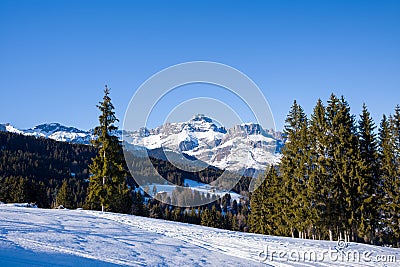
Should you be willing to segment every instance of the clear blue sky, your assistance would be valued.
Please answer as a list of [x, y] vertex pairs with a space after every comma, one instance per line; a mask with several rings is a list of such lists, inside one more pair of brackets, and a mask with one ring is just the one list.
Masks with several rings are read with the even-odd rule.
[[375, 120], [380, 120], [382, 114], [392, 112], [396, 104], [400, 104], [400, 1], [253, 1], [146, 1], [39, 1], [0, 0], [0, 122], [9, 122], [20, 128], [28, 128], [43, 122], [57, 122], [87, 130], [97, 124], [98, 111], [95, 106], [102, 97], [103, 86], [107, 84], [113, 89], [111, 94], [118, 117], [122, 120], [129, 101], [136, 89], [150, 76], [164, 68], [178, 63], [195, 60], [208, 60], [228, 64], [247, 74], [261, 88], [270, 104], [278, 129], [282, 129], [289, 107], [296, 98], [309, 114], [318, 98], [327, 99], [332, 92], [345, 95], [351, 106], [353, 113], [359, 113], [362, 103], [366, 102]]

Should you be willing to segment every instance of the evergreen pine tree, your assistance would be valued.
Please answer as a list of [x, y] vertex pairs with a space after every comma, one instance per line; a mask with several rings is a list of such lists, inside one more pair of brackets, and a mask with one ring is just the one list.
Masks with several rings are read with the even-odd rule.
[[395, 134], [394, 119], [390, 116], [388, 120], [384, 114], [379, 131], [379, 155], [380, 173], [382, 182], [383, 192], [384, 194], [381, 203], [381, 208], [383, 229], [387, 232], [391, 241], [399, 246], [400, 233], [399, 224], [400, 226], [399, 214], [400, 206], [399, 197], [400, 193], [399, 190], [400, 186], [399, 177], [396, 164], [396, 139]]
[[233, 216], [232, 214], [232, 221], [231, 230], [234, 231], [238, 231], [239, 229], [238, 223], [237, 216], [235, 213]]
[[217, 209], [216, 205], [213, 205], [211, 209], [211, 218], [210, 225], [208, 225], [208, 226], [216, 228], [221, 228], [223, 224], [221, 212], [218, 210]]
[[395, 106], [395, 110], [394, 114], [391, 119], [392, 128], [394, 140], [394, 146], [396, 165], [396, 170], [398, 173], [399, 175], [400, 171], [400, 124], [400, 105]]
[[286, 235], [288, 232], [286, 228], [283, 205], [285, 192], [282, 192], [282, 180], [278, 175], [274, 166], [271, 166], [269, 170], [265, 173], [266, 177], [261, 184], [253, 193], [251, 197], [250, 206], [249, 222], [250, 232], [264, 234]]
[[11, 177], [14, 179], [9, 179], [15, 181], [10, 191], [10, 198], [11, 202], [22, 203], [30, 201], [28, 196], [29, 186], [27, 180], [21, 177]]
[[[327, 152], [329, 148], [328, 137], [328, 127], [326, 115], [326, 110], [321, 100], [319, 98], [311, 116], [309, 132], [311, 169], [310, 173], [309, 190], [310, 200], [312, 204], [312, 208], [310, 212], [312, 224], [313, 238], [324, 236], [325, 226], [333, 224], [336, 218], [332, 211], [334, 206], [332, 199], [332, 195], [330, 191], [331, 186], [329, 176], [327, 172], [329, 159]], [[332, 234], [329, 238], [333, 239]]]
[[285, 222], [289, 225], [293, 237], [295, 230], [299, 232], [302, 237], [310, 223], [309, 218], [311, 218], [310, 213], [311, 209], [308, 192], [309, 178], [309, 167], [310, 155], [308, 135], [308, 121], [305, 113], [301, 106], [300, 107], [295, 100], [286, 119], [286, 123], [284, 131], [287, 141], [283, 150], [281, 162], [279, 166], [281, 175], [283, 180], [283, 189], [286, 193], [285, 205], [283, 207], [283, 213], [285, 216]]
[[132, 208], [132, 214], [140, 216], [144, 216], [145, 214], [144, 208], [144, 204], [143, 195], [139, 192], [135, 192], [137, 193], [133, 193]]
[[152, 218], [159, 218], [159, 219], [163, 217], [162, 214], [162, 210], [159, 204], [156, 204], [152, 206], [149, 211], [149, 217]]
[[250, 232], [262, 234], [268, 234], [268, 227], [271, 227], [271, 221], [267, 219], [271, 216], [272, 211], [266, 209], [269, 200], [267, 194], [267, 188], [270, 182], [268, 174], [263, 181], [251, 195], [250, 208], [250, 212], [248, 220], [249, 224]]
[[180, 207], [175, 207], [172, 212], [172, 220], [177, 221], [181, 221], [181, 211]]
[[164, 220], [171, 220], [171, 214], [169, 206], [166, 206], [164, 210], [164, 215], [162, 216], [166, 219]]
[[395, 164], [395, 171], [396, 175], [393, 183], [394, 183], [392, 188], [393, 190], [392, 194], [393, 198], [393, 210], [397, 211], [397, 213], [394, 217], [393, 224], [393, 228], [394, 236], [397, 241], [396, 247], [400, 247], [400, 105], [395, 106], [395, 112], [392, 118], [392, 124], [394, 140]]
[[68, 180], [64, 180], [61, 187], [57, 193], [56, 200], [56, 205], [57, 207], [61, 205], [65, 208], [71, 209], [69, 208], [74, 208], [72, 196], [72, 193], [67, 181]]
[[92, 143], [99, 151], [97, 156], [93, 158], [93, 162], [90, 166], [91, 175], [85, 206], [90, 209], [127, 213], [131, 212], [132, 201], [131, 194], [126, 182], [127, 172], [124, 167], [124, 159], [121, 145], [117, 137], [113, 134], [118, 128], [113, 124], [119, 120], [115, 117], [114, 107], [109, 96], [110, 90], [105, 86], [103, 101], [97, 105], [101, 113], [99, 117], [99, 123], [101, 124], [94, 129], [94, 134], [96, 138]]
[[377, 230], [378, 218], [378, 207], [380, 191], [379, 188], [380, 183], [379, 178], [379, 171], [376, 134], [374, 132], [375, 128], [376, 128], [369, 112], [365, 104], [364, 103], [358, 126], [358, 133], [361, 161], [362, 159], [362, 175], [360, 175], [358, 194], [361, 198], [360, 214], [360, 218], [358, 229], [360, 237], [364, 237], [365, 242], [373, 242], [376, 228]]
[[201, 225], [203, 226], [207, 226], [211, 227], [212, 223], [212, 218], [210, 210], [207, 208], [203, 210], [202, 209], [201, 216]]
[[188, 222], [192, 224], [197, 224], [199, 223], [197, 217], [198, 219], [195, 208], [191, 208], [190, 211], [189, 216], [189, 220]]
[[231, 211], [235, 216], [238, 212], [238, 205], [236, 199], [232, 201]]
[[334, 226], [338, 238], [347, 240], [349, 239], [354, 240], [357, 233], [358, 214], [360, 203], [360, 198], [358, 194], [358, 184], [362, 170], [361, 169], [361, 162], [356, 133], [355, 119], [350, 113], [350, 108], [343, 96], [339, 100], [333, 93], [328, 101], [327, 112], [327, 117], [329, 137], [329, 148], [327, 152], [329, 159], [329, 163], [327, 172], [329, 175], [328, 179], [330, 180], [332, 199], [334, 206], [332, 211], [336, 218]]

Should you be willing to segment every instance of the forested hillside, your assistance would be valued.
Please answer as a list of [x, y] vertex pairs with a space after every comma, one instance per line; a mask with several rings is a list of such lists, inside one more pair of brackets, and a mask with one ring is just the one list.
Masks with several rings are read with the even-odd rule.
[[0, 132], [0, 201], [7, 202], [36, 202], [38, 206], [48, 208], [54, 206], [56, 201], [56, 195], [64, 180], [68, 183], [74, 207], [81, 207], [85, 199], [87, 184], [84, 180], [89, 178], [89, 171], [88, 166], [96, 152], [94, 148], [90, 146], [73, 144], [54, 141], [50, 139], [30, 137], [12, 133], [4, 132]]

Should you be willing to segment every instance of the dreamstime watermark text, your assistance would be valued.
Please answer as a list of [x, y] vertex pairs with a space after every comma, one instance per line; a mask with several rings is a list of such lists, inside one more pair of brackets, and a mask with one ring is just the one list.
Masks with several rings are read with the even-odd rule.
[[348, 243], [346, 243], [342, 240], [339, 240], [336, 246], [326, 249], [320, 248], [322, 249], [279, 249], [270, 247], [266, 245], [258, 254], [258, 260], [263, 263], [278, 261], [295, 262], [332, 262], [355, 263], [369, 263], [373, 262], [380, 263], [397, 263], [396, 255], [377, 255], [371, 251], [364, 251], [352, 250], [348, 248]]

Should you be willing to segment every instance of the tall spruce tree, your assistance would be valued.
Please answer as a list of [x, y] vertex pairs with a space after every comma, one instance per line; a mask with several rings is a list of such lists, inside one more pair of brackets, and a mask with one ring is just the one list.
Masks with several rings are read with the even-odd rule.
[[286, 119], [286, 123], [284, 131], [287, 141], [282, 152], [283, 156], [279, 166], [283, 181], [284, 190], [286, 191], [286, 199], [284, 207], [285, 220], [289, 226], [293, 237], [295, 231], [299, 232], [300, 237], [304, 237], [307, 229], [311, 223], [309, 219], [311, 218], [310, 210], [311, 206], [307, 188], [309, 185], [309, 160], [310, 162], [308, 131], [308, 121], [305, 113], [301, 106], [300, 107], [295, 100]]
[[393, 128], [394, 144], [395, 147], [394, 147], [396, 162], [396, 170], [398, 173], [399, 175], [400, 171], [399, 169], [400, 167], [400, 105], [395, 106], [395, 110], [394, 114], [391, 119], [391, 123]]
[[105, 86], [103, 101], [97, 105], [101, 113], [99, 117], [99, 125], [94, 130], [95, 139], [92, 143], [99, 151], [97, 156], [93, 158], [93, 162], [90, 166], [91, 175], [85, 206], [86, 208], [107, 211], [126, 213], [130, 213], [132, 206], [132, 199], [130, 190], [126, 182], [127, 172], [125, 168], [124, 159], [121, 145], [117, 137], [114, 133], [118, 128], [113, 124], [119, 120], [115, 117], [114, 107], [109, 96], [110, 90]]
[[[329, 135], [326, 114], [326, 109], [322, 102], [319, 98], [311, 116], [309, 130], [311, 170], [310, 172], [309, 193], [312, 205], [312, 210], [311, 214], [313, 223], [312, 227], [313, 233], [313, 238], [326, 236], [324, 233], [328, 225], [332, 225], [336, 220], [335, 214], [333, 213], [334, 207], [331, 191], [331, 179], [329, 179], [328, 168], [330, 159], [327, 153], [329, 148], [328, 137]], [[332, 234], [329, 236], [332, 241], [333, 237]]]
[[359, 177], [361, 175], [360, 164], [360, 159], [356, 129], [354, 116], [350, 115], [350, 108], [343, 96], [339, 100], [333, 93], [328, 101], [327, 112], [327, 117], [329, 137], [329, 147], [328, 151], [329, 162], [328, 171], [331, 187], [331, 192], [334, 205], [332, 213], [337, 217], [334, 225], [337, 237], [341, 239], [346, 239], [355, 240], [357, 233], [358, 214], [360, 202], [359, 197], [357, 193]]
[[275, 167], [271, 166], [265, 174], [266, 176], [258, 188], [252, 193], [250, 204], [249, 224], [250, 230], [252, 233], [279, 235], [287, 235], [288, 233], [285, 221], [283, 207], [285, 192], [282, 192], [282, 181], [278, 175]]
[[399, 221], [400, 202], [399, 198], [400, 194], [399, 190], [400, 186], [399, 177], [396, 164], [396, 142], [394, 121], [393, 117], [389, 116], [389, 120], [384, 114], [379, 131], [379, 156], [380, 172], [383, 190], [383, 197], [381, 203], [381, 207], [380, 211], [382, 215], [381, 218], [384, 231], [388, 237], [388, 242], [395, 243], [399, 247], [400, 233], [400, 219]]
[[377, 146], [378, 146], [376, 138], [375, 129], [376, 128], [369, 112], [365, 104], [364, 103], [358, 126], [358, 133], [360, 153], [362, 163], [360, 167], [362, 168], [362, 175], [359, 176], [360, 180], [359, 181], [358, 195], [360, 196], [360, 203], [358, 232], [360, 237], [364, 238], [365, 242], [374, 243], [375, 230], [377, 229], [378, 219], [378, 207], [380, 191], [379, 188], [380, 183], [379, 178], [379, 171]]
[[339, 123], [337, 118], [339, 113], [340, 106], [339, 100], [333, 93], [330, 97], [326, 110], [327, 123], [328, 127], [328, 141], [329, 146], [326, 155], [328, 159], [327, 162], [327, 170], [326, 174], [328, 175], [329, 186], [330, 202], [332, 205], [328, 211], [333, 220], [331, 220], [332, 224], [327, 227], [329, 227], [328, 231], [329, 231], [330, 240], [333, 240], [333, 233], [336, 233], [341, 226], [340, 209], [344, 206], [341, 202], [343, 198], [343, 191], [341, 188], [341, 184], [337, 174], [336, 175], [337, 169], [335, 165], [334, 148], [338, 146], [339, 141], [337, 135], [338, 130], [340, 122]]
[[[272, 201], [271, 196], [267, 196], [267, 188], [271, 182], [267, 174], [267, 176], [252, 194], [250, 204], [250, 212], [248, 220], [249, 224], [250, 232], [262, 234], [268, 234], [268, 228], [272, 226], [272, 222], [269, 219], [270, 214], [272, 211], [265, 207]], [[259, 176], [259, 181], [261, 178]]]
[[396, 246], [400, 248], [400, 105], [396, 105], [394, 114], [391, 119], [391, 125], [393, 137], [394, 141], [393, 140], [394, 146], [394, 163], [395, 170], [394, 172], [395, 176], [393, 179], [393, 184], [391, 188], [391, 195], [393, 199], [392, 205], [393, 215], [394, 213], [392, 224], [393, 233], [396, 240]]

